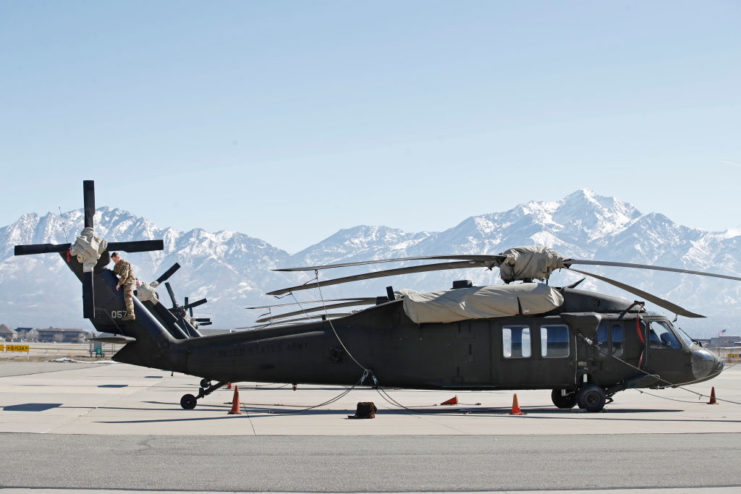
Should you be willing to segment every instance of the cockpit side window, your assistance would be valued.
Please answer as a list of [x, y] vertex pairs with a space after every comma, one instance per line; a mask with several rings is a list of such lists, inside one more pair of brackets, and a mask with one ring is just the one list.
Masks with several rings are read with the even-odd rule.
[[649, 324], [649, 347], [654, 348], [673, 348], [677, 349], [681, 348], [681, 344], [667, 323], [663, 321], [651, 321]]

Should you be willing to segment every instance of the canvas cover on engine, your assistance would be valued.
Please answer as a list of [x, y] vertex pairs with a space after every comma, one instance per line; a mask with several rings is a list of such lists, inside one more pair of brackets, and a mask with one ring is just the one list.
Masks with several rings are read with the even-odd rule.
[[415, 323], [445, 323], [471, 319], [514, 316], [520, 314], [526, 315], [546, 313], [561, 306], [564, 301], [562, 294], [557, 290], [547, 285], [538, 283], [524, 283], [513, 285], [499, 285], [465, 288], [434, 292], [417, 292], [413, 290], [399, 290], [396, 295], [403, 300], [403, 308], [406, 315]]

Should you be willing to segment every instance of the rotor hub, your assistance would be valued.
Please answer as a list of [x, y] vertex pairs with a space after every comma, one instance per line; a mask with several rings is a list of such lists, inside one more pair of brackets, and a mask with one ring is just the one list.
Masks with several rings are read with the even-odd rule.
[[107, 240], [94, 235], [93, 227], [85, 227], [77, 238], [75, 242], [70, 249], [70, 254], [76, 257], [78, 261], [83, 265], [83, 272], [92, 272], [101, 256], [108, 246]]

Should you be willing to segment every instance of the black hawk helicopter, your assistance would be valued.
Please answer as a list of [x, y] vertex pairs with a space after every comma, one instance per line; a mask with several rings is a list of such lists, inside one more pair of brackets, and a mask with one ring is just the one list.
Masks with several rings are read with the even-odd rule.
[[[577, 289], [575, 285], [555, 288], [532, 280], [547, 281], [553, 270], [567, 269], [604, 281], [680, 316], [702, 317], [664, 299], [606, 277], [573, 268], [581, 264], [659, 270], [741, 281], [739, 277], [673, 268], [617, 262], [569, 259], [546, 247], [512, 248], [498, 255], [451, 255], [412, 257], [282, 269], [277, 271], [318, 271], [392, 262], [423, 261], [428, 263], [314, 282], [269, 292], [276, 295], [342, 283], [394, 275], [461, 268], [498, 268], [505, 285], [477, 287], [468, 282], [455, 282], [452, 290], [429, 293], [387, 290], [386, 297], [318, 301], [321, 306], [292, 312], [289, 316], [301, 315], [304, 319], [275, 325], [280, 316], [262, 318], [269, 326], [246, 331], [204, 337], [197, 331], [199, 320], [187, 312], [204, 301], [178, 306], [170, 286], [173, 309], [162, 307], [155, 288], [178, 269], [177, 263], [154, 282], [140, 285], [134, 298], [135, 321], [123, 321], [126, 314], [122, 293], [115, 290], [117, 278], [107, 267], [111, 250], [137, 252], [164, 249], [162, 240], [109, 243], [95, 236], [93, 221], [95, 204], [93, 181], [84, 181], [84, 229], [74, 244], [16, 245], [15, 255], [57, 252], [82, 283], [83, 313], [99, 332], [113, 334], [101, 340], [126, 344], [112, 359], [120, 362], [202, 377], [197, 395], [184, 394], [180, 406], [192, 410], [198, 400], [231, 381], [339, 385], [367, 384], [406, 388], [448, 390], [490, 390], [551, 389], [553, 403], [560, 408], [580, 407], [591, 412], [600, 411], [616, 392], [632, 388], [661, 388], [709, 380], [721, 373], [724, 363], [674, 327], [667, 318], [646, 311], [644, 301], [632, 301]], [[329, 309], [369, 304], [369, 308], [346, 314], [328, 314]], [[311, 321], [310, 311], [325, 313]]]

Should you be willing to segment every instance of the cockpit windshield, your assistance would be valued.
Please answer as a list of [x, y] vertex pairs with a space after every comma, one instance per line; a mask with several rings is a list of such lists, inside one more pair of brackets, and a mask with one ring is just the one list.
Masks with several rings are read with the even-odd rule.
[[690, 347], [695, 341], [686, 333], [681, 328], [677, 327], [675, 332], [686, 345], [688, 347]]
[[678, 349], [682, 347], [673, 330], [668, 322], [660, 320], [649, 321], [649, 346], [656, 348], [674, 348]]

